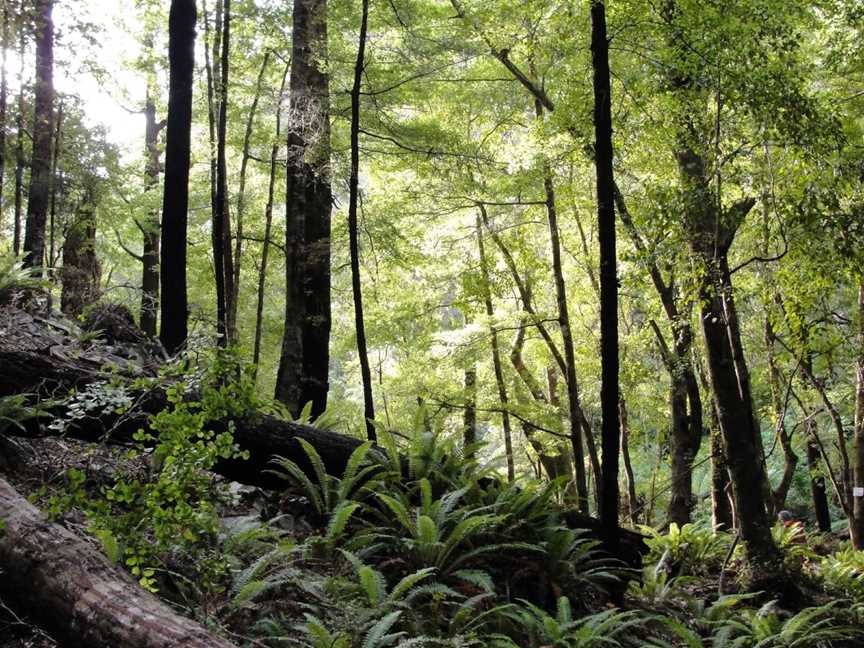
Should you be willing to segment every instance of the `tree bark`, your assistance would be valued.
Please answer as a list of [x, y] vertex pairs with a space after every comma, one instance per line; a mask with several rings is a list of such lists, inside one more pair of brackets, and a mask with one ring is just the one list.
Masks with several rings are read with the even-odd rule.
[[[154, 210], [145, 221], [141, 228], [143, 236], [142, 271], [142, 294], [140, 320], [142, 330], [155, 339], [157, 332], [157, 319], [159, 304], [159, 262], [161, 231], [158, 212]], [[159, 182], [160, 168], [160, 154], [158, 140], [162, 124], [157, 123], [155, 101], [152, 94], [152, 89], [148, 83], [145, 104], [145, 151], [146, 155], [145, 178], [145, 191], [154, 191]]]
[[775, 420], [775, 436], [784, 454], [784, 470], [777, 487], [772, 489], [772, 496], [773, 512], [784, 509], [787, 496], [791, 486], [799, 459], [792, 446], [792, 440], [785, 424], [786, 404], [782, 390], [780, 370], [777, 365], [775, 350], [775, 341], [776, 337], [770, 320], [766, 315], [764, 326], [764, 336], [768, 356], [769, 378], [772, 408]]
[[804, 422], [807, 439], [807, 451], [806, 455], [810, 480], [811, 495], [818, 531], [825, 533], [830, 532], [831, 528], [830, 512], [825, 482], [820, 463], [820, 454], [818, 444], [812, 437], [818, 433], [812, 418], [806, 417]]
[[596, 184], [597, 188], [600, 258], [601, 382], [602, 438], [602, 461], [599, 518], [607, 542], [614, 543], [618, 537], [619, 491], [618, 480], [620, 448], [619, 444], [620, 426], [618, 410], [619, 394], [618, 320], [618, 290], [615, 215], [610, 73], [609, 64], [609, 44], [607, 36], [605, 6], [603, 2], [593, 0], [591, 7], [592, 35], [591, 44], [593, 75]]
[[246, 178], [251, 146], [254, 123], [263, 86], [264, 77], [268, 66], [271, 54], [269, 50], [265, 54], [258, 76], [252, 104], [249, 110], [244, 137], [237, 201], [236, 235], [233, 264], [234, 273], [232, 282], [233, 292], [231, 300], [231, 311], [229, 315], [229, 320], [232, 324], [232, 329], [236, 331], [237, 327], [237, 316], [240, 290], [241, 270], [241, 262], [243, 250], [244, 224], [246, 193]]
[[720, 429], [715, 407], [712, 401], [710, 433], [712, 460], [712, 489], [711, 493], [712, 503], [712, 524], [714, 531], [729, 531], [734, 528], [733, 512], [727, 492], [729, 485], [729, 473], [724, 451], [722, 433]]
[[483, 228], [480, 216], [478, 214], [476, 224], [480, 266], [482, 275], [482, 284], [483, 298], [486, 314], [489, 321], [491, 347], [494, 373], [502, 412], [502, 425], [504, 436], [506, 461], [507, 463], [508, 481], [512, 482], [515, 478], [515, 466], [513, 453], [511, 423], [508, 409], [509, 401], [500, 353], [498, 333], [493, 321], [494, 315], [491, 288], [491, 282], [483, 235]]
[[275, 140], [271, 147], [270, 168], [268, 191], [268, 197], [265, 209], [265, 227], [261, 261], [258, 279], [258, 289], [256, 311], [255, 339], [253, 353], [253, 360], [255, 375], [257, 379], [263, 328], [263, 310], [269, 254], [270, 241], [272, 230], [273, 210], [277, 169], [277, 158], [280, 145], [281, 134], [282, 102], [290, 66], [289, 64], [285, 66], [280, 87], [277, 107]]
[[476, 368], [473, 367], [465, 370], [464, 375], [464, 383], [466, 396], [463, 423], [463, 447], [467, 448], [477, 443], [477, 404], [476, 400], [477, 386], [477, 377]]
[[[24, 99], [25, 51], [26, 46], [25, 29], [19, 27], [19, 43], [18, 54], [20, 63], [18, 75], [19, 88], [17, 102], [16, 129], [16, 167], [15, 178], [13, 250], [17, 257], [21, 252], [21, 242], [23, 215], [23, 196], [24, 174], [26, 161], [24, 150], [25, 126], [25, 103]], [[22, 14], [27, 0], [21, 0], [20, 10]]]
[[[364, 416], [367, 438], [374, 441], [377, 437], [374, 422], [375, 417], [371, 373], [369, 362], [364, 317], [360, 264], [358, 213], [359, 189], [359, 142], [362, 78], [365, 68], [365, 54], [368, 24], [369, 0], [362, 0], [361, 19], [351, 98], [350, 151], [351, 158], [349, 186], [348, 226], [353, 303], [354, 307], [356, 340], [361, 376], [364, 405]], [[469, 410], [466, 408], [465, 438], [466, 446], [472, 433], [475, 438], [470, 443], [476, 442], [476, 411], [474, 415], [474, 422], [469, 426]], [[467, 389], [470, 375], [466, 370], [465, 378]], [[473, 375], [476, 382], [476, 371]]]
[[189, 193], [188, 189], [191, 135], [195, 29], [197, 14], [195, 0], [172, 0], [169, 21], [169, 53], [170, 83], [166, 138], [166, 153], [162, 223], [163, 237], [160, 260], [160, 280], [162, 289], [160, 338], [168, 353], [176, 353], [184, 346], [188, 333], [188, 314], [186, 268], [186, 241]]
[[59, 161], [61, 153], [62, 131], [64, 111], [64, 105], [62, 99], [58, 105], [56, 124], [53, 137], [52, 156], [50, 179], [49, 221], [48, 229], [49, 237], [49, 249], [47, 257], [47, 267], [53, 269], [57, 263], [56, 242], [56, 223], [58, 186], [60, 182], [58, 174]]
[[74, 320], [82, 314], [86, 306], [99, 301], [100, 289], [101, 266], [96, 255], [96, 190], [94, 186], [96, 179], [91, 177], [86, 188], [84, 200], [68, 229], [63, 247], [63, 265], [61, 275], [62, 284], [61, 301], [61, 311]]
[[6, 152], [7, 140], [6, 136], [7, 126], [8, 83], [7, 72], [7, 51], [9, 47], [9, 27], [10, 23], [9, 0], [3, 0], [2, 34], [0, 42], [0, 80], [0, 232], [3, 228], [3, 215], [5, 204], [3, 197], [3, 192], [6, 162]]
[[229, 206], [227, 191], [227, 164], [226, 153], [228, 84], [230, 41], [231, 9], [231, 0], [224, 0], [223, 23], [221, 30], [221, 69], [217, 88], [219, 92], [217, 137], [216, 202], [213, 221], [213, 238], [214, 268], [216, 276], [218, 344], [223, 347], [236, 342], [236, 334], [231, 317], [232, 312], [236, 313], [232, 302], [234, 293], [233, 284], [234, 273], [231, 246], [231, 232]]
[[312, 416], [318, 416], [326, 409], [329, 384], [329, 341], [331, 325], [330, 296], [330, 224], [332, 201], [330, 178], [330, 123], [329, 80], [325, 65], [327, 47], [327, 0], [296, 0], [293, 10], [292, 64], [290, 86], [290, 116], [287, 141], [288, 159], [286, 194], [286, 298], [284, 334], [275, 395], [296, 416], [306, 403], [312, 402]]
[[619, 401], [619, 410], [621, 442], [621, 451], [625, 472], [627, 488], [627, 505], [628, 515], [630, 522], [634, 526], [638, 524], [638, 512], [639, 508], [634, 475], [629, 449], [629, 430], [627, 409], [625, 400], [622, 395]]
[[4, 480], [0, 477], [0, 517], [5, 523], [0, 539], [0, 565], [3, 571], [0, 587], [4, 601], [13, 605], [51, 632], [54, 637], [71, 646], [90, 646], [98, 648], [232, 648], [232, 644], [215, 636], [194, 621], [180, 616], [153, 595], [143, 590], [130, 576], [114, 565], [92, 545], [60, 526], [49, 522]]
[[38, 268], [44, 265], [46, 224], [50, 189], [51, 155], [53, 132], [53, 105], [54, 101], [53, 66], [54, 29], [52, 16], [53, 0], [36, 0], [35, 9], [36, 31], [36, 65], [34, 99], [33, 145], [31, 163], [31, 175], [28, 198], [27, 216], [23, 249], [25, 266]]

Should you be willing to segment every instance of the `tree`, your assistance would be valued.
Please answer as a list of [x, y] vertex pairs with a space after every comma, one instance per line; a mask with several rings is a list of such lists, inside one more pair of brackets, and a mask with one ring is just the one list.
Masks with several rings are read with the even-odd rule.
[[[376, 440], [374, 403], [365, 329], [360, 268], [360, 258], [358, 222], [359, 182], [359, 142], [362, 78], [364, 71], [364, 61], [368, 23], [369, 0], [362, 0], [361, 19], [358, 45], [351, 96], [351, 118], [350, 137], [351, 159], [349, 186], [348, 226], [350, 246], [350, 257], [358, 357], [360, 362], [367, 436], [371, 440]], [[466, 410], [466, 422], [468, 418], [468, 410]], [[469, 376], [466, 372], [466, 383]]]
[[195, 0], [172, 0], [169, 18], [169, 70], [170, 80], [166, 138], [166, 154], [162, 218], [163, 241], [160, 260], [160, 278], [162, 291], [160, 339], [170, 354], [179, 351], [185, 343], [188, 333], [187, 324], [186, 243], [189, 194], [188, 183], [189, 177], [192, 112], [192, 91], [194, 76], [194, 48], [197, 13]]
[[599, 242], [600, 248], [600, 335], [601, 353], [602, 465], [600, 495], [600, 520], [606, 539], [613, 543], [618, 537], [618, 510], [619, 504], [618, 467], [620, 451], [618, 327], [618, 288], [614, 188], [610, 71], [609, 66], [609, 45], [606, 27], [605, 4], [598, 0], [592, 0], [591, 9], [592, 36], [591, 40], [594, 98], [595, 155]]
[[54, 0], [36, 0], [35, 7], [36, 41], [36, 59], [33, 143], [26, 225], [23, 249], [25, 266], [40, 267], [44, 264], [46, 225], [49, 204], [51, 177], [51, 156], [53, 133], [53, 106], [54, 100], [53, 67], [54, 30], [52, 14]]
[[284, 333], [275, 396], [296, 416], [306, 403], [311, 401], [313, 417], [320, 415], [326, 409], [329, 384], [329, 344], [331, 323], [330, 244], [330, 219], [332, 203], [330, 172], [329, 78], [325, 67], [327, 34], [327, 0], [299, 0], [294, 3], [289, 115], [287, 130], [288, 163], [286, 197], [286, 300]]

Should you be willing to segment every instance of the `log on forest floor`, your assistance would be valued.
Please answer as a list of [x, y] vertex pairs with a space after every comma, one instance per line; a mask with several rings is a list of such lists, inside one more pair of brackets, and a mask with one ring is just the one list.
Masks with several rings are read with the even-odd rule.
[[195, 622], [180, 615], [142, 588], [125, 572], [111, 563], [101, 551], [64, 528], [48, 521], [4, 480], [0, 477], [0, 566], [0, 594], [67, 645], [103, 648], [231, 648], [235, 645], [219, 638]]
[[[34, 317], [15, 308], [2, 308], [0, 312], [0, 333], [10, 318], [25, 334], [23, 344], [10, 328], [6, 337], [0, 334], [0, 364], [6, 375], [0, 382], [0, 396], [47, 387], [54, 393], [95, 382], [117, 373], [102, 370], [106, 359], [132, 355], [123, 351], [122, 345], [109, 346], [96, 344], [84, 349], [73, 334], [58, 336], [51, 321]], [[244, 484], [269, 489], [284, 489], [285, 483], [267, 471], [276, 455], [287, 457], [306, 469], [312, 468], [300, 443], [301, 438], [316, 448], [329, 474], [341, 475], [352, 452], [363, 442], [359, 439], [306, 425], [302, 425], [264, 414], [255, 414], [234, 421], [234, 441], [249, 454], [249, 459], [220, 461], [214, 471], [226, 478]], [[154, 389], [138, 398], [133, 409], [123, 415], [110, 412], [91, 418], [82, 418], [71, 421], [63, 431], [63, 435], [87, 441], [130, 442], [135, 431], [148, 427], [148, 416], [169, 406], [163, 389]], [[631, 566], [639, 565], [644, 552], [643, 535], [622, 528], [620, 548], [615, 553]], [[586, 529], [592, 537], [600, 535], [597, 519], [567, 510], [565, 518], [569, 527]], [[32, 437], [58, 434], [33, 418], [25, 424], [23, 430], [14, 429], [6, 432]], [[119, 375], [130, 377], [153, 373], [152, 365], [158, 361], [153, 358], [138, 369], [132, 361], [125, 360], [119, 365]], [[227, 421], [212, 421], [207, 426], [219, 432], [227, 425]], [[53, 407], [52, 414], [58, 417], [67, 415], [61, 402]], [[21, 362], [22, 353], [34, 358], [32, 362]], [[39, 350], [54, 349], [52, 355], [43, 355]]]

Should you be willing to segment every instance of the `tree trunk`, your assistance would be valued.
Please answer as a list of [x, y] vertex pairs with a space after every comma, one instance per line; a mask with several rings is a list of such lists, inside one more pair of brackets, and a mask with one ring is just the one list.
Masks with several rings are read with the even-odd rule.
[[[160, 233], [159, 213], [154, 210], [145, 221], [141, 228], [143, 236], [142, 271], [142, 295], [140, 317], [141, 327], [144, 332], [155, 338], [157, 333], [157, 318], [159, 303], [159, 256], [161, 232]], [[145, 102], [145, 151], [146, 155], [145, 178], [145, 189], [153, 192], [159, 183], [160, 167], [160, 156], [158, 140], [162, 124], [157, 123], [155, 102], [149, 84], [148, 85]]]
[[188, 333], [188, 316], [186, 270], [186, 242], [188, 207], [188, 190], [192, 112], [192, 93], [194, 73], [194, 48], [197, 14], [195, 0], [172, 0], [169, 21], [169, 53], [170, 83], [166, 138], [166, 155], [164, 185], [160, 279], [162, 289], [160, 338], [168, 353], [176, 353], [184, 346]]
[[263, 309], [269, 254], [270, 241], [272, 233], [272, 222], [275, 188], [277, 173], [277, 158], [280, 147], [281, 133], [282, 102], [290, 64], [285, 66], [280, 87], [276, 119], [276, 130], [275, 139], [271, 149], [269, 182], [268, 187], [268, 197], [265, 209], [265, 226], [261, 262], [259, 269], [255, 335], [253, 354], [254, 371], [257, 378], [263, 328]]
[[[858, 303], [858, 345], [856, 361], [856, 401], [854, 424], [854, 453], [852, 465], [853, 481], [853, 487], [864, 488], [864, 280], [859, 284]], [[864, 548], [864, 496], [855, 495], [853, 490], [853, 502], [852, 507], [853, 519], [849, 525], [853, 528], [851, 536], [857, 550]]]
[[264, 77], [270, 60], [270, 50], [265, 53], [256, 83], [256, 88], [252, 104], [249, 110], [244, 139], [238, 190], [237, 204], [236, 235], [233, 264], [234, 274], [232, 284], [233, 290], [229, 320], [232, 324], [232, 328], [236, 331], [236, 326], [240, 291], [241, 263], [243, 248], [245, 205], [246, 178], [251, 146], [254, 123], [263, 86]]
[[775, 350], [775, 341], [776, 337], [770, 319], [766, 316], [764, 324], [764, 337], [768, 354], [769, 378], [772, 408], [775, 420], [775, 436], [784, 454], [784, 469], [781, 479], [776, 488], [772, 488], [772, 496], [773, 512], [784, 509], [787, 496], [791, 486], [799, 459], [792, 446], [792, 441], [785, 424], [786, 404], [782, 390], [780, 371], [777, 365]]
[[284, 335], [275, 396], [296, 416], [306, 403], [312, 402], [312, 416], [319, 416], [326, 408], [329, 385], [329, 341], [331, 325], [330, 296], [330, 219], [332, 203], [330, 172], [329, 78], [326, 69], [327, 17], [327, 0], [296, 0], [293, 11], [292, 65], [290, 87], [290, 117], [287, 141], [288, 161], [286, 196], [286, 302]]
[[90, 178], [88, 182], [83, 202], [67, 231], [63, 247], [63, 255], [61, 305], [62, 312], [73, 319], [81, 315], [87, 305], [99, 302], [101, 267], [96, 255], [96, 201], [95, 178]]
[[0, 477], [0, 517], [5, 523], [0, 539], [0, 566], [3, 572], [0, 587], [4, 601], [14, 606], [51, 632], [53, 636], [70, 646], [90, 646], [97, 648], [232, 648], [233, 644], [216, 637], [194, 621], [180, 616], [154, 596], [141, 588], [130, 576], [114, 565], [91, 544], [61, 526], [48, 522], [26, 499]]
[[9, 0], [3, 0], [2, 34], [0, 44], [0, 82], [0, 231], [3, 231], [3, 215], [5, 203], [3, 197], [3, 192], [6, 162], [6, 145], [8, 90], [7, 65], [7, 51], [9, 47], [9, 27], [10, 23]]
[[477, 377], [476, 368], [465, 369], [464, 377], [465, 395], [465, 405], [463, 421], [463, 447], [467, 448], [477, 443], [477, 432], [476, 389]]
[[33, 143], [30, 181], [24, 242], [24, 264], [29, 267], [39, 268], [44, 264], [46, 224], [50, 189], [51, 155], [53, 132], [53, 107], [54, 97], [53, 74], [53, 54], [54, 32], [52, 13], [54, 0], [36, 0], [35, 9], [36, 31], [36, 73], [35, 77]]
[[236, 333], [230, 315], [234, 308], [232, 302], [234, 292], [233, 285], [233, 260], [232, 262], [229, 204], [227, 193], [227, 166], [226, 151], [228, 83], [230, 40], [231, 8], [231, 0], [224, 0], [224, 8], [221, 44], [221, 71], [217, 88], [219, 92], [217, 138], [216, 201], [213, 222], [214, 231], [213, 236], [214, 267], [216, 275], [218, 345], [223, 347], [236, 341]]
[[811, 493], [818, 530], [824, 533], [831, 532], [831, 521], [825, 481], [820, 464], [820, 453], [817, 443], [810, 438], [816, 434], [815, 425], [809, 418], [804, 421], [807, 428], [807, 455], [808, 470], [810, 474], [810, 481]]
[[[361, 21], [351, 97], [350, 153], [351, 157], [349, 184], [348, 226], [353, 300], [354, 307], [356, 339], [361, 375], [367, 438], [374, 441], [377, 437], [374, 422], [374, 402], [365, 328], [360, 267], [358, 212], [359, 188], [359, 142], [362, 78], [365, 68], [364, 63], [368, 22], [369, 0], [362, 0]], [[476, 413], [474, 413], [474, 422], [469, 426], [469, 409], [465, 411], [465, 443], [469, 444], [469, 436], [473, 436], [476, 442]], [[467, 389], [470, 375], [466, 370], [465, 380]], [[476, 371], [473, 375], [476, 381]]]
[[712, 488], [711, 492], [712, 508], [712, 524], [714, 531], [730, 531], [734, 527], [732, 509], [727, 492], [729, 484], [729, 474], [724, 451], [722, 433], [720, 429], [715, 407], [712, 402], [710, 432], [712, 465]]
[[[14, 217], [13, 248], [14, 253], [17, 257], [21, 252], [21, 240], [23, 216], [23, 199], [24, 171], [26, 163], [24, 150], [25, 128], [25, 102], [24, 98], [25, 52], [26, 46], [25, 29], [19, 27], [19, 43], [18, 54], [20, 63], [18, 76], [19, 88], [17, 104], [16, 127], [16, 164], [14, 205], [15, 213]], [[22, 0], [20, 9], [23, 14], [26, 0]]]
[[634, 526], [638, 524], [638, 514], [639, 508], [636, 490], [634, 473], [632, 467], [629, 449], [629, 430], [627, 408], [625, 399], [622, 396], [619, 401], [619, 413], [621, 428], [620, 432], [621, 436], [621, 451], [625, 472], [627, 488], [627, 503], [628, 515], [630, 522]]
[[593, 0], [591, 7], [592, 31], [591, 42], [594, 96], [595, 159], [598, 208], [598, 234], [600, 250], [601, 393], [602, 427], [602, 462], [599, 516], [605, 539], [613, 545], [618, 536], [619, 495], [618, 476], [620, 424], [618, 410], [619, 393], [618, 320], [617, 306], [618, 302], [614, 190], [610, 73], [608, 56], [609, 50], [604, 2]]
[[491, 283], [483, 236], [483, 228], [480, 216], [478, 215], [476, 225], [480, 265], [482, 276], [482, 286], [484, 305], [489, 324], [493, 366], [500, 403], [502, 410], [502, 426], [504, 434], [506, 462], [507, 462], [508, 481], [512, 482], [515, 478], [515, 467], [513, 454], [511, 424], [508, 408], [509, 402], [500, 354], [498, 332], [493, 322], [494, 312], [491, 290]]
[[47, 258], [47, 266], [52, 269], [55, 267], [57, 261], [56, 244], [56, 228], [57, 200], [58, 186], [60, 182], [58, 174], [59, 161], [61, 153], [62, 132], [64, 109], [64, 105], [61, 99], [58, 106], [55, 132], [53, 137], [52, 160], [50, 178], [49, 224], [48, 228], [49, 236], [49, 250]]

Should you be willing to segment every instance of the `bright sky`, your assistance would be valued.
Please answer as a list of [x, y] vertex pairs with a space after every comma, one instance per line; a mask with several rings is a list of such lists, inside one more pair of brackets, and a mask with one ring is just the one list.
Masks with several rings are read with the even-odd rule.
[[[139, 49], [137, 39], [129, 35], [128, 24], [135, 19], [131, 0], [60, 0], [55, 7], [54, 18], [58, 39], [55, 52], [55, 86], [60, 93], [76, 94], [82, 98], [87, 119], [91, 125], [101, 124], [107, 128], [109, 140], [122, 147], [126, 156], [135, 157], [143, 147], [145, 123], [143, 114], [132, 114], [129, 110], [140, 110], [143, 106], [145, 91], [141, 75], [124, 68], [137, 57]], [[83, 22], [90, 22], [97, 26], [96, 46], [85, 44], [74, 26]], [[91, 56], [109, 75], [101, 82], [86, 65], [86, 59]], [[9, 67], [10, 77], [16, 75], [18, 62], [10, 58]]]

